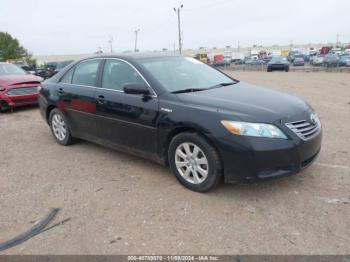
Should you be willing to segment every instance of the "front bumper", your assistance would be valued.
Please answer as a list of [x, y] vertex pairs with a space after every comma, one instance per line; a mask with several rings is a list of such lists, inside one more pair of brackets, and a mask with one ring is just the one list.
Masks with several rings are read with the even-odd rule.
[[274, 70], [284, 70], [288, 68], [289, 66], [285, 64], [269, 64], [268, 67], [269, 69]]
[[316, 136], [306, 142], [294, 135], [288, 139], [276, 139], [252, 137], [248, 137], [229, 135], [218, 140], [218, 146], [224, 169], [225, 182], [229, 183], [234, 182], [251, 182], [296, 174], [297, 173], [311, 165], [318, 155], [321, 149], [322, 133], [322, 129]]
[[38, 102], [38, 93], [34, 93], [36, 94], [25, 95], [17, 96], [8, 96], [3, 94], [1, 95], [0, 93], [0, 109], [5, 109], [12, 108], [29, 105], [37, 104]]

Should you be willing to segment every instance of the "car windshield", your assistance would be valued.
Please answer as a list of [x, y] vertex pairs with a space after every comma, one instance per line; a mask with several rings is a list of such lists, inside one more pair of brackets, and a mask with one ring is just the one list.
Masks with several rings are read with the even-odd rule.
[[0, 76], [7, 75], [24, 75], [27, 73], [24, 70], [17, 66], [12, 64], [8, 64], [4, 63], [5, 64], [0, 64]]
[[161, 58], [155, 58], [145, 59], [139, 62], [150, 72], [150, 74], [154, 77], [170, 92], [174, 92], [187, 89], [206, 89], [222, 85], [232, 84], [236, 83], [236, 81], [207, 65], [195, 59], [188, 57], [163, 57]]
[[272, 57], [271, 61], [273, 62], [277, 62], [286, 61], [286, 58], [284, 57], [274, 56], [276, 57]]

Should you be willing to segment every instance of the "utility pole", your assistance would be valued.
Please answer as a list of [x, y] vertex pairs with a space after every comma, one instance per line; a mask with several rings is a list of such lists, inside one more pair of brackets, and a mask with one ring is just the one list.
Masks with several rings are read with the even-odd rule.
[[339, 37], [340, 37], [339, 33], [337, 34], [336, 35], [336, 45], [338, 46], [340, 44], [339, 41]]
[[135, 53], [138, 52], [137, 45], [138, 38], [138, 34], [140, 30], [141, 29], [138, 29], [134, 31], [135, 35], [135, 44], [134, 51]]
[[174, 10], [178, 17], [178, 30], [179, 46], [179, 53], [182, 54], [182, 47], [181, 30], [181, 25], [180, 14], [182, 7], [183, 9], [183, 4], [181, 4], [181, 6], [177, 8], [173, 8], [173, 10]]
[[109, 42], [110, 48], [110, 53], [113, 53], [113, 40], [114, 42], [113, 37], [111, 37], [108, 42]]

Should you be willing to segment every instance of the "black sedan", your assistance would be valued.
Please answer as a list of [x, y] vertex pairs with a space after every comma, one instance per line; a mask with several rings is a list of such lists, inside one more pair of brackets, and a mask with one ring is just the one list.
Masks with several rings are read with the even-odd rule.
[[267, 65], [267, 71], [270, 72], [274, 71], [275, 70], [280, 70], [288, 72], [289, 70], [289, 64], [288, 60], [284, 57], [280, 56], [273, 56], [269, 63]]
[[41, 84], [39, 101], [41, 114], [50, 126], [54, 138], [60, 145], [68, 145], [80, 138], [156, 161], [169, 166], [179, 181], [189, 189], [200, 192], [211, 190], [223, 177], [225, 182], [242, 182], [262, 180], [294, 174], [310, 165], [315, 159], [321, 149], [321, 124], [312, 108], [302, 100], [290, 95], [241, 82], [195, 59], [181, 56], [136, 54], [125, 56], [102, 56], [84, 59], [70, 65], [51, 78]]

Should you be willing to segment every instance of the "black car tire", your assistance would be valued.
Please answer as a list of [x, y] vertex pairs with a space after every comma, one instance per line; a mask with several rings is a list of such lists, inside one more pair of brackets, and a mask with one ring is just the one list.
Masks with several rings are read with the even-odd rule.
[[[184, 186], [189, 189], [193, 191], [200, 192], [206, 192], [214, 188], [219, 182], [222, 175], [222, 170], [220, 158], [218, 153], [214, 147], [202, 136], [197, 133], [188, 132], [184, 132], [179, 134], [173, 138], [171, 142], [168, 150], [168, 154], [169, 164], [172, 171], [175, 175], [178, 181]], [[179, 172], [175, 163], [176, 151], [179, 146], [184, 143], [190, 143], [195, 145], [199, 147], [203, 152], [208, 162], [208, 174], [205, 180], [198, 184], [191, 183], [186, 180]]]
[[272, 72], [272, 69], [268, 67], [267, 70], [267, 72]]
[[12, 108], [4, 101], [0, 101], [0, 112], [5, 112], [10, 110]]
[[289, 72], [289, 67], [286, 67], [285, 72]]
[[[55, 108], [50, 112], [49, 119], [49, 123], [52, 134], [57, 143], [61, 145], [67, 146], [73, 144], [76, 140], [71, 134], [69, 125], [67, 120], [60, 110], [56, 108]], [[64, 138], [64, 139], [61, 140], [56, 137], [55, 132], [53, 126], [53, 120], [55, 115], [58, 115], [63, 120], [66, 127], [66, 134]]]

